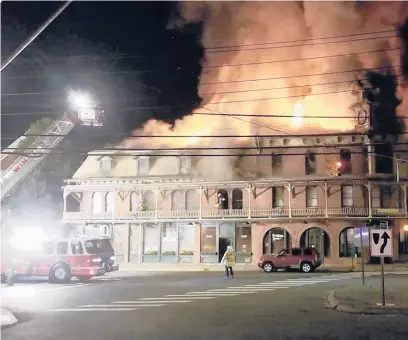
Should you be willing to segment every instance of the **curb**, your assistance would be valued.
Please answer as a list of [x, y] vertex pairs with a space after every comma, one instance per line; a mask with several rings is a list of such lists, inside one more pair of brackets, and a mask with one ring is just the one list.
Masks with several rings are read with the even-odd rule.
[[328, 307], [334, 310], [341, 312], [355, 314], [377, 315], [394, 316], [408, 315], [408, 309], [398, 309], [392, 308], [384, 309], [383, 307], [377, 308], [358, 308], [350, 306], [345, 304], [341, 304], [336, 297], [334, 291], [331, 291], [327, 297]]
[[7, 327], [12, 325], [18, 322], [17, 318], [9, 311], [4, 309], [0, 309], [1, 317], [0, 321], [1, 325], [1, 328]]

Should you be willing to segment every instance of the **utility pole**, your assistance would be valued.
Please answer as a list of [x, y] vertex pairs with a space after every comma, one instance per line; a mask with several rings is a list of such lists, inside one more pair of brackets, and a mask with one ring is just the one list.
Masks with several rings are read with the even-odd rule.
[[68, 6], [72, 1], [73, 0], [65, 2], [43, 25], [42, 25], [16, 50], [7, 60], [3, 65], [1, 68], [1, 72], [2, 71], [21, 53], [47, 28]]

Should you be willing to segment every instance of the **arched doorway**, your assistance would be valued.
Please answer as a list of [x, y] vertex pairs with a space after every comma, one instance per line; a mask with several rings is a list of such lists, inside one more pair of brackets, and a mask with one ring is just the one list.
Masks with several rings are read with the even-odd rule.
[[[355, 233], [355, 228], [351, 227], [347, 227], [341, 231], [339, 235], [339, 257], [356, 257], [354, 256], [360, 257], [361, 255], [361, 247], [356, 246]], [[359, 234], [357, 234], [358, 238], [358, 240], [360, 239]], [[359, 242], [361, 243], [359, 240], [357, 243], [357, 246]]]
[[290, 234], [286, 230], [282, 228], [273, 228], [268, 230], [264, 236], [263, 241], [263, 254], [269, 254], [278, 253], [280, 250], [291, 247], [292, 242]]
[[314, 247], [323, 257], [328, 257], [330, 253], [330, 238], [328, 234], [322, 229], [318, 227], [313, 227], [303, 232], [300, 239], [300, 247]]
[[219, 189], [217, 195], [217, 202], [219, 209], [228, 209], [229, 204], [228, 195], [227, 191], [223, 189]]

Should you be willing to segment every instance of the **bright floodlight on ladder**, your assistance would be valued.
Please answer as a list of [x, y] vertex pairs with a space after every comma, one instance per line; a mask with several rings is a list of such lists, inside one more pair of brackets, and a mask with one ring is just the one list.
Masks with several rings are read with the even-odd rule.
[[103, 126], [103, 109], [91, 98], [89, 94], [85, 93], [72, 91], [69, 95], [68, 99], [72, 107], [74, 116], [78, 119], [78, 121], [81, 125], [96, 126]]
[[93, 103], [88, 93], [84, 93], [73, 91], [69, 94], [68, 98], [69, 102], [71, 105], [73, 109], [80, 109], [89, 108], [93, 106]]

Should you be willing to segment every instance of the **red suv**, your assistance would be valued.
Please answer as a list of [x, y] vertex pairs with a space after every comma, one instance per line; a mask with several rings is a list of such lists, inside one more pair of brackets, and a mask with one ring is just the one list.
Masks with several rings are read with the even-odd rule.
[[321, 259], [319, 254], [315, 248], [291, 248], [282, 250], [277, 254], [263, 255], [257, 265], [261, 268], [266, 272], [271, 272], [276, 271], [280, 268], [288, 269], [295, 268], [299, 269], [303, 272], [307, 273], [312, 272], [321, 265]]

